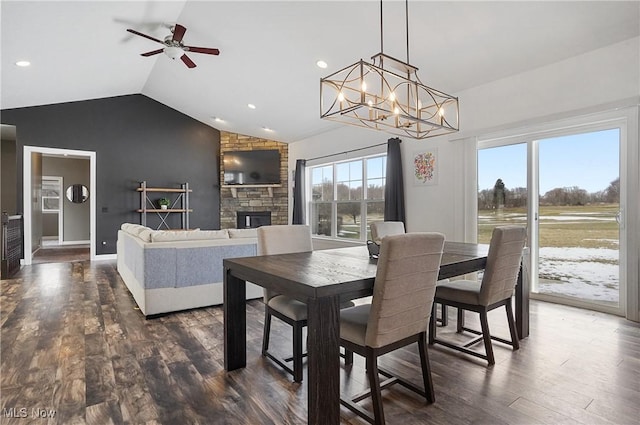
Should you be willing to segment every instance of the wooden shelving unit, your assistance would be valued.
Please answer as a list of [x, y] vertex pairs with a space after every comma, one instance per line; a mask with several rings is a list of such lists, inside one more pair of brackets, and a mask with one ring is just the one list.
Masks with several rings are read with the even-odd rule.
[[[167, 229], [171, 229], [166, 221], [167, 217], [173, 213], [177, 213], [181, 214], [181, 229], [189, 229], [189, 215], [193, 210], [189, 208], [189, 195], [192, 191], [189, 187], [188, 183], [183, 183], [180, 188], [148, 187], [146, 181], [142, 181], [136, 190], [140, 193], [140, 208], [135, 211], [141, 214], [141, 224], [147, 226], [147, 213], [156, 213], [161, 220], [156, 230], [158, 230], [164, 226]], [[167, 209], [161, 209], [156, 206], [153, 199], [150, 198], [150, 193], [154, 193], [177, 194]]]

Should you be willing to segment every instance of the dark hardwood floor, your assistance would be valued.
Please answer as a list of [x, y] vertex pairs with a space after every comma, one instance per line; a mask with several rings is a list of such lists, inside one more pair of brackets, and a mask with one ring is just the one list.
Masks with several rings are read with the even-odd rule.
[[43, 246], [36, 252], [32, 259], [32, 264], [81, 261], [90, 259], [90, 247], [87, 245], [54, 245], [52, 246]]
[[[15, 278], [1, 283], [1, 424], [303, 424], [306, 419], [306, 383], [294, 384], [286, 373], [260, 356], [263, 308], [260, 300], [248, 302], [248, 341], [247, 368], [230, 373], [223, 371], [222, 308], [212, 307], [173, 314], [145, 321], [116, 271], [114, 261], [37, 264], [23, 268]], [[398, 385], [383, 393], [385, 412], [388, 424], [640, 424], [640, 326], [619, 317], [534, 301], [531, 306], [531, 336], [522, 342], [520, 351], [512, 352], [508, 347], [495, 342], [496, 366], [489, 368], [485, 362], [437, 347], [429, 349], [437, 401], [431, 405]], [[380, 364], [420, 384], [419, 356], [414, 346], [383, 357]], [[342, 372], [342, 391], [349, 395], [365, 388], [364, 362], [357, 356], [352, 370]], [[291, 349], [290, 328], [274, 320], [271, 346], [285, 353]], [[502, 310], [489, 315], [494, 334], [509, 335]], [[365, 423], [342, 407], [342, 424], [361, 424]], [[455, 338], [455, 313], [452, 308], [450, 326], [438, 334]], [[467, 323], [478, 322], [469, 314]]]

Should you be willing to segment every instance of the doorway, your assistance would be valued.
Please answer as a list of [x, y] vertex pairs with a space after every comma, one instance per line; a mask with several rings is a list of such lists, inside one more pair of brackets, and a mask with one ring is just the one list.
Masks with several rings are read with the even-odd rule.
[[24, 210], [24, 262], [26, 266], [32, 264], [34, 251], [42, 247], [42, 156], [49, 156], [89, 160], [89, 185], [88, 189], [89, 219], [88, 227], [89, 257], [92, 261], [96, 259], [95, 239], [96, 229], [96, 152], [41, 147], [25, 146], [23, 155], [23, 188]]
[[624, 221], [625, 165], [621, 160], [625, 147], [625, 122], [621, 120], [611, 120], [597, 124], [593, 123], [478, 142], [477, 158], [477, 238], [480, 243], [488, 243], [494, 226], [506, 224], [527, 224], [529, 256], [526, 264], [530, 271], [532, 298], [624, 315], [626, 310], [625, 233], [621, 231]]

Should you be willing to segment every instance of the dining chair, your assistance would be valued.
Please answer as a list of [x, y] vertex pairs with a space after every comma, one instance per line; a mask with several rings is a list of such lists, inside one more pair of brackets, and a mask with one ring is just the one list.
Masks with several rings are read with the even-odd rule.
[[[382, 222], [374, 222], [370, 224], [371, 237], [374, 243], [379, 246], [383, 237], [390, 235], [401, 234], [405, 234], [405, 227], [403, 222], [399, 221], [384, 221]], [[438, 319], [436, 314], [437, 321], [441, 323], [445, 326], [448, 324], [448, 313], [446, 305], [441, 305], [441, 315]], [[449, 282], [448, 278], [438, 282], [438, 284]]]
[[[347, 399], [342, 398], [340, 403], [372, 424], [385, 424], [381, 390], [398, 383], [425, 397], [429, 403], [434, 403], [435, 397], [427, 350], [427, 326], [431, 312], [444, 244], [444, 235], [437, 233], [409, 233], [386, 236], [382, 241], [371, 302], [341, 310], [340, 319], [340, 343], [346, 349], [366, 358], [366, 371], [371, 388], [366, 392]], [[423, 388], [378, 367], [377, 357], [408, 345], [417, 341], [422, 370]], [[373, 416], [357, 403], [370, 396], [372, 400]], [[379, 375], [389, 378], [381, 384]]]
[[[305, 303], [267, 289], [264, 292], [265, 316], [262, 350], [262, 355], [271, 359], [294, 377], [294, 382], [301, 382], [303, 378], [303, 359], [306, 354], [303, 353], [303, 329], [307, 324], [307, 307]], [[309, 225], [272, 225], [259, 227], [257, 231], [258, 238], [257, 255], [271, 255], [302, 252], [309, 252], [313, 250], [311, 231]], [[280, 359], [269, 352], [271, 320], [272, 315], [293, 327], [293, 356], [285, 359]], [[349, 307], [355, 304], [349, 301], [340, 306]], [[293, 361], [293, 369], [286, 363]], [[349, 352], [346, 356], [353, 356]]]
[[[479, 336], [462, 345], [457, 345], [436, 337], [436, 324], [432, 316], [430, 321], [429, 344], [439, 344], [488, 361], [489, 366], [495, 364], [492, 342], [494, 340], [510, 345], [514, 351], [519, 349], [519, 341], [512, 309], [512, 298], [520, 269], [521, 260], [526, 238], [526, 229], [521, 226], [500, 226], [493, 229], [486, 265], [481, 282], [466, 280], [458, 280], [447, 282], [437, 287], [434, 302], [458, 308], [457, 333], [466, 331]], [[488, 323], [488, 312], [501, 306], [505, 307], [511, 337], [511, 341], [491, 335]], [[479, 313], [480, 319], [481, 331], [465, 327], [464, 322], [464, 314], [466, 310]], [[469, 349], [480, 341], [484, 342], [485, 354]]]
[[405, 227], [403, 221], [385, 221], [381, 222], [373, 222], [370, 224], [371, 238], [373, 241], [379, 245], [383, 237], [390, 235], [402, 234], [405, 233]]

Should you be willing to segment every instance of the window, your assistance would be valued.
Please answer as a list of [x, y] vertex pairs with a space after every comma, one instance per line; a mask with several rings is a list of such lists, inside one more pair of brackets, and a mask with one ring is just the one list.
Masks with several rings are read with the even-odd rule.
[[386, 167], [386, 155], [374, 156], [327, 164], [310, 167], [310, 185], [311, 197], [310, 206], [312, 233], [317, 235], [341, 239], [364, 241], [370, 238], [369, 224], [376, 221], [384, 221], [384, 191]]
[[62, 177], [42, 177], [42, 209], [43, 213], [59, 213], [61, 208], [62, 179]]

